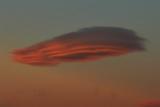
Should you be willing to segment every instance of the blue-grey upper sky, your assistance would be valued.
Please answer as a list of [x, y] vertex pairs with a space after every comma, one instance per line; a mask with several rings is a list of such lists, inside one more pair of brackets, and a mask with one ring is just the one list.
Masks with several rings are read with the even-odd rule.
[[14, 38], [17, 37], [23, 41], [23, 37], [27, 42], [27, 38], [34, 39], [34, 40], [48, 38], [71, 31], [88, 26], [120, 26], [134, 29], [143, 36], [155, 42], [159, 39], [158, 34], [159, 23], [158, 22], [160, 17], [159, 12], [159, 7], [160, 1], [156, 0], [151, 1], [149, 0], [125, 0], [121, 1], [113, 0], [59, 0], [16, 0], [2, 0], [0, 3], [0, 8], [1, 18], [0, 20], [1, 24], [0, 29], [1, 27], [1, 36], [10, 35], [10, 38]]

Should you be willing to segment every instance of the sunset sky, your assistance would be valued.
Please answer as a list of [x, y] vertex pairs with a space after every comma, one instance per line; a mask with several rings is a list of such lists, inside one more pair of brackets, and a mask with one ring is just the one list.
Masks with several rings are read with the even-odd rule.
[[[160, 0], [0, 0], [0, 7], [0, 60], [0, 107], [147, 107], [148, 102], [152, 101], [153, 102], [160, 103], [160, 45], [160, 20], [160, 16], [159, 12], [160, 8]], [[53, 38], [66, 33], [76, 31], [79, 29], [89, 27], [93, 27], [96, 26], [109, 26], [127, 28], [133, 30], [141, 37], [145, 38], [146, 51], [131, 53], [126, 55], [115, 57], [110, 57], [91, 62], [73, 62], [63, 63], [57, 66], [53, 66], [45, 67], [22, 64], [12, 60], [10, 54], [14, 49], [21, 48], [43, 41]], [[154, 103], [150, 107], [157, 107]]]

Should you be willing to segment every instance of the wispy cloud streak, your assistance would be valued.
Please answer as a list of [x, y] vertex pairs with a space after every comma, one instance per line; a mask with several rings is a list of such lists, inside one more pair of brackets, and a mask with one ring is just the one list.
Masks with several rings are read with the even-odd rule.
[[140, 107], [160, 107], [160, 100], [147, 100], [142, 102], [141, 101]]

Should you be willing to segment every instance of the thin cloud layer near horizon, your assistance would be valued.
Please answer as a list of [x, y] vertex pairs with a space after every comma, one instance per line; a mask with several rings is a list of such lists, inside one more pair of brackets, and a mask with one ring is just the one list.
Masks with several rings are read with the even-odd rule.
[[160, 107], [160, 100], [154, 99], [155, 100], [151, 99], [153, 100], [148, 100], [142, 101], [139, 105], [139, 107]]
[[93, 61], [107, 57], [124, 55], [132, 52], [143, 51], [145, 50], [144, 43], [144, 39], [140, 37], [133, 31], [128, 29], [117, 27], [92, 27], [88, 28], [84, 28], [77, 31], [68, 33], [54, 38], [50, 40], [39, 43], [26, 48], [19, 49], [14, 51], [12, 54], [13, 59], [14, 59], [19, 62], [28, 64], [33, 65], [41, 65], [39, 66], [48, 65], [55, 65], [66, 62], [89, 61]]

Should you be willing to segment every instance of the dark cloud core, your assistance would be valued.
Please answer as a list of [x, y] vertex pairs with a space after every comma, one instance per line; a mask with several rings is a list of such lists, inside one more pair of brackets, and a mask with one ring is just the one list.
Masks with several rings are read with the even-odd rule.
[[126, 54], [131, 52], [142, 51], [144, 50], [144, 46], [143, 43], [144, 39], [140, 37], [137, 36], [136, 33], [131, 30], [115, 27], [93, 27], [89, 28], [86, 28], [79, 30], [75, 32], [71, 32], [54, 38], [50, 40], [42, 42], [39, 43], [26, 48], [14, 50], [12, 53], [13, 59], [19, 62], [32, 65], [54, 65], [65, 62], [78, 61], [94, 61], [103, 58], [111, 56], [117, 56]]

